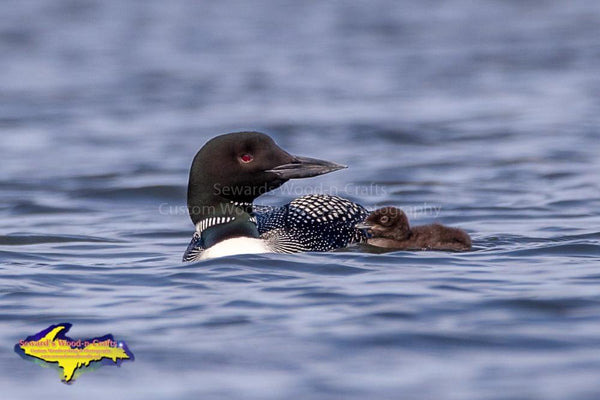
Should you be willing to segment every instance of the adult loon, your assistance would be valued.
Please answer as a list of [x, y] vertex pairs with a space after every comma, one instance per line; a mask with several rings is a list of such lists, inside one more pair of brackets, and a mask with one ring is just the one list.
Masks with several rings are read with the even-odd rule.
[[368, 211], [360, 205], [336, 196], [322, 195], [311, 195], [300, 197], [281, 207], [274, 209], [253, 210], [253, 201], [259, 196], [280, 186], [290, 179], [307, 178], [339, 170], [347, 167], [329, 161], [291, 155], [282, 149], [267, 135], [257, 132], [237, 132], [218, 136], [208, 141], [195, 156], [190, 170], [187, 199], [189, 214], [196, 229], [192, 239], [183, 257], [183, 261], [192, 261], [229, 255], [273, 252], [288, 253], [307, 251], [327, 251], [367, 240], [364, 231], [354, 226], [368, 217]]
[[403, 211], [394, 207], [385, 207], [373, 211], [364, 222], [356, 225], [357, 228], [368, 230], [369, 237], [367, 243], [374, 246], [398, 250], [437, 250], [466, 251], [471, 249], [471, 240], [468, 234], [462, 230], [445, 226], [438, 224], [410, 227], [408, 219]]

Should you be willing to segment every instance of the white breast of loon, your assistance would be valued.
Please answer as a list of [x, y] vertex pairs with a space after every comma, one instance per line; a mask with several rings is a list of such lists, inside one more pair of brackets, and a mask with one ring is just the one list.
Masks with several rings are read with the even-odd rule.
[[204, 250], [198, 259], [203, 260], [234, 255], [249, 254], [257, 254], [274, 252], [267, 245], [267, 244], [263, 239], [244, 237], [237, 237], [224, 240]]

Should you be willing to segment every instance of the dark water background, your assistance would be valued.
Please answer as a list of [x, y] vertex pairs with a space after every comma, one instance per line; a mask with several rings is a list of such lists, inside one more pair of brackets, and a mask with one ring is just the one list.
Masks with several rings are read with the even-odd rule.
[[[3, 399], [57, 398], [199, 399], [218, 398], [271, 399], [599, 399], [600, 393], [600, 7], [598, 1], [390, 1], [10, 1], [3, 2], [0, 17], [0, 381]], [[349, 170], [291, 184], [260, 199], [262, 204], [281, 204], [302, 193], [325, 192], [349, 197], [371, 208], [383, 205], [403, 206], [415, 224], [437, 221], [466, 229], [476, 245], [471, 253], [415, 252], [372, 254], [358, 250], [325, 254], [239, 256], [186, 265], [179, 262], [193, 229], [184, 209], [188, 168], [194, 154], [207, 139], [219, 133], [249, 129], [264, 131], [290, 152], [349, 164]], [[84, 374], [70, 387], [59, 382], [58, 372], [22, 360], [12, 351], [16, 341], [58, 322], [73, 322], [72, 338], [112, 334], [128, 343], [137, 360]]]

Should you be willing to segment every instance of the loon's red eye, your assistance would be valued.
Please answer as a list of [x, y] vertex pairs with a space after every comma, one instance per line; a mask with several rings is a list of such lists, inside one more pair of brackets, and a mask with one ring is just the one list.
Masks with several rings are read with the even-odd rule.
[[245, 154], [240, 157], [240, 158], [243, 163], [248, 163], [252, 161], [254, 159], [252, 155], [249, 154]]

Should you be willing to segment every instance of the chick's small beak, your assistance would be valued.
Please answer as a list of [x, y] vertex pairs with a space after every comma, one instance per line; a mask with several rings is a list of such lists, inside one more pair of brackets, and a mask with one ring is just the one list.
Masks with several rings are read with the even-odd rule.
[[360, 229], [367, 229], [367, 230], [372, 228], [372, 225], [366, 222], [362, 222], [355, 225], [355, 228]]

